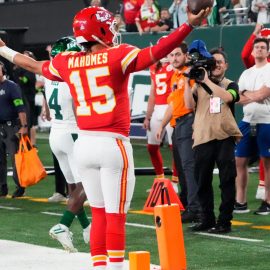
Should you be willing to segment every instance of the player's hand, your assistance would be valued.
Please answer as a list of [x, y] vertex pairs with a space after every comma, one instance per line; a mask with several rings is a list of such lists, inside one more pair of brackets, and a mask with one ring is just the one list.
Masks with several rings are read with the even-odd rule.
[[187, 9], [188, 23], [193, 26], [199, 26], [203, 20], [203, 19], [207, 18], [209, 14], [210, 14], [212, 9], [210, 8], [204, 9], [206, 10], [202, 10], [196, 15], [190, 12], [188, 8]]
[[47, 121], [51, 121], [51, 118], [49, 112], [45, 111], [47, 110], [42, 110], [40, 116], [43, 122], [44, 120], [44, 123], [47, 119]]
[[2, 39], [0, 37], [0, 47], [5, 46], [6, 45]]
[[145, 119], [143, 123], [143, 128], [150, 131], [150, 119], [146, 118]]

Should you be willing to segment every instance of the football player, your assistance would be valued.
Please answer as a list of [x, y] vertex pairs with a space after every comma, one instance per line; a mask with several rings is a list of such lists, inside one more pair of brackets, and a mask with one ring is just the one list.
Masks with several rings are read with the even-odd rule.
[[[115, 30], [116, 22], [110, 12], [100, 7], [88, 7], [77, 13], [73, 22], [73, 31], [78, 43], [82, 44], [86, 51], [81, 52], [68, 52], [60, 53], [52, 61], [36, 61], [8, 48], [0, 39], [0, 55], [12, 62], [35, 73], [42, 74], [49, 79], [53, 80], [64, 81], [68, 84], [74, 101], [78, 124], [80, 131], [74, 147], [75, 157], [86, 194], [92, 210], [92, 222], [90, 236], [93, 269], [106, 270], [104, 269], [117, 270], [123, 269], [124, 265], [125, 241], [125, 228], [126, 214], [129, 208], [135, 184], [134, 167], [132, 147], [128, 137], [130, 128], [130, 112], [128, 91], [127, 86], [130, 73], [142, 70], [148, 67], [164, 57], [183, 41], [193, 29], [197, 25], [210, 13], [210, 9], [203, 10], [197, 15], [188, 12], [188, 22], [181, 26], [157, 44], [140, 50], [136, 47], [126, 44], [117, 45], [119, 34]], [[109, 257], [107, 269], [107, 256]]]
[[[47, 120], [51, 120], [51, 127], [49, 139], [50, 146], [59, 163], [61, 169], [68, 184], [69, 193], [69, 197], [66, 210], [61, 218], [60, 223], [52, 227], [49, 232], [50, 236], [54, 239], [58, 240], [67, 251], [72, 252], [77, 252], [76, 248], [74, 248], [72, 240], [72, 233], [69, 229], [75, 217], [77, 217], [83, 229], [83, 236], [85, 243], [89, 243], [90, 226], [89, 221], [84, 210], [83, 205], [86, 199], [86, 195], [82, 186], [81, 179], [78, 173], [76, 163], [73, 152], [73, 146], [78, 136], [78, 129], [74, 113], [72, 97], [69, 90], [68, 85], [64, 82], [52, 81], [45, 78], [45, 82], [44, 86], [46, 99], [47, 102], [45, 106], [45, 116]], [[81, 46], [78, 45], [74, 37], [64, 37], [55, 42], [55, 43], [52, 47], [50, 55], [53, 59], [59, 52], [72, 51], [81, 51]]]
[[[163, 161], [162, 156], [160, 150], [160, 141], [157, 140], [155, 136], [163, 118], [165, 112], [168, 105], [167, 98], [171, 91], [170, 84], [170, 79], [174, 72], [172, 65], [168, 64], [168, 59], [165, 57], [150, 67], [151, 87], [147, 108], [146, 116], [144, 120], [143, 126], [147, 131], [147, 138], [148, 142], [147, 147], [150, 157], [156, 173], [156, 178], [164, 178]], [[177, 193], [178, 191], [178, 177], [176, 169], [173, 161], [173, 170], [172, 183], [174, 188]], [[172, 150], [172, 135], [173, 129], [170, 125], [166, 125], [166, 129], [168, 141], [170, 147]], [[164, 131], [165, 134], [165, 128]]]

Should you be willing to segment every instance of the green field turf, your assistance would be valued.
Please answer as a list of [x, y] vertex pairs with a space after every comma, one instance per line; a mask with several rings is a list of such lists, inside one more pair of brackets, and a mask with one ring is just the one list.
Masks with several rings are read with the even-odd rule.
[[[255, 200], [255, 193], [257, 186], [257, 181], [258, 175], [253, 173], [249, 182], [248, 195], [248, 202], [251, 213], [239, 215], [235, 215], [233, 229], [232, 233], [225, 235], [231, 237], [225, 239], [212, 237], [207, 235], [201, 235], [190, 232], [189, 225], [183, 224], [188, 270], [206, 270], [210, 269], [217, 270], [269, 270], [270, 238], [270, 216], [257, 216], [252, 213], [259, 205], [261, 201]], [[12, 240], [45, 246], [61, 248], [59, 243], [49, 238], [48, 231], [55, 224], [59, 222], [59, 217], [55, 213], [60, 215], [65, 208], [64, 204], [33, 201], [32, 199], [43, 198], [48, 198], [54, 191], [54, 180], [53, 176], [49, 176], [38, 184], [27, 189], [26, 199], [0, 199], [0, 239]], [[151, 252], [151, 263], [155, 264], [159, 264], [158, 252], [156, 236], [154, 226], [154, 216], [148, 215], [129, 213], [127, 220], [127, 251], [146, 250]], [[153, 180], [153, 176], [138, 176], [136, 179], [136, 185], [131, 210], [142, 210], [144, 204], [147, 198], [146, 190], [151, 187]], [[135, 160], [135, 167], [146, 167], [151, 165], [145, 145], [133, 143]], [[80, 252], [88, 252], [88, 246], [84, 244], [82, 237], [82, 231], [76, 219], [72, 225], [71, 230], [74, 234], [74, 245]], [[47, 139], [39, 139], [38, 144], [40, 156], [45, 165], [52, 165], [51, 155], [49, 151]], [[164, 160], [164, 166], [171, 167], [170, 160], [170, 152], [167, 146], [162, 148]], [[219, 202], [218, 179], [215, 175], [214, 183], [216, 198], [216, 206]], [[14, 189], [13, 180], [9, 178], [10, 194]], [[0, 260], [0, 270], [1, 268], [1, 258]], [[138, 224], [147, 226], [138, 226]]]

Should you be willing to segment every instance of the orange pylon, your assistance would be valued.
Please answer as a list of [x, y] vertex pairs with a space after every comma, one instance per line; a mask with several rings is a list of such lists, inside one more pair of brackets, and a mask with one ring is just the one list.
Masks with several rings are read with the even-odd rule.
[[[174, 190], [170, 180], [165, 178], [155, 178], [149, 194], [144, 206], [144, 207], [143, 211], [154, 212], [154, 206], [162, 204], [161, 197], [162, 189], [166, 188], [168, 191], [169, 196], [170, 200], [170, 203], [174, 203], [179, 205], [181, 211], [185, 209], [182, 204], [178, 196]], [[165, 202], [163, 203], [168, 203], [167, 199], [165, 196]]]
[[184, 242], [180, 212], [179, 204], [173, 204], [171, 205], [159, 205], [154, 207], [154, 212], [156, 228], [160, 265], [162, 270], [187, 270]]
[[129, 270], [150, 270], [150, 252], [144, 251], [136, 251], [132, 252], [129, 252]]

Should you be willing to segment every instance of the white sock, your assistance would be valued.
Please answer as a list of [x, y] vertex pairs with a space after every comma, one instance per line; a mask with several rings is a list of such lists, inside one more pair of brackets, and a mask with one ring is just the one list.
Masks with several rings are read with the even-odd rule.
[[110, 262], [108, 262], [108, 270], [124, 270], [124, 262], [119, 262], [115, 263], [114, 261], [114, 263]]
[[107, 270], [106, 266], [95, 266], [97, 267], [93, 267], [93, 270]]

